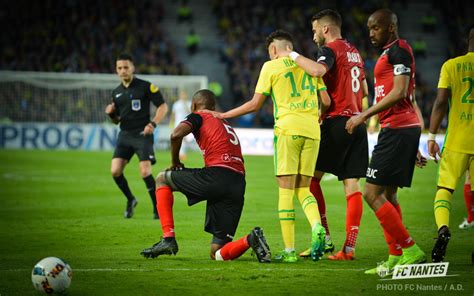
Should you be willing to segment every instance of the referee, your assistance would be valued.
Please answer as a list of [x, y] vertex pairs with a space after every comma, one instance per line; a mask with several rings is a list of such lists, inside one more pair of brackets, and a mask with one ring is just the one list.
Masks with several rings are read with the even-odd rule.
[[[154, 219], [159, 219], [156, 206], [155, 191], [155, 183], [152, 173], [152, 164], [156, 163], [153, 147], [153, 133], [156, 126], [166, 115], [168, 108], [159, 89], [150, 82], [134, 77], [134, 64], [131, 56], [123, 53], [119, 55], [116, 61], [116, 71], [121, 81], [120, 85], [112, 91], [112, 102], [106, 106], [105, 111], [115, 124], [120, 123], [120, 131], [111, 164], [111, 173], [116, 183], [127, 199], [127, 203], [124, 215], [125, 218], [132, 218], [134, 209], [138, 202], [134, 195], [132, 194], [127, 181], [123, 173], [125, 167], [129, 162], [133, 155], [136, 153], [139, 159], [139, 165], [140, 173], [145, 183], [153, 204]], [[157, 107], [156, 112], [152, 120], [150, 122], [150, 101]]]

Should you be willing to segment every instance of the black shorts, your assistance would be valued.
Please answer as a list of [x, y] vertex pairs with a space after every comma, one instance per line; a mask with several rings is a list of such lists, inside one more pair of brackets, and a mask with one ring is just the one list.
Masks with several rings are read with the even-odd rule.
[[339, 180], [354, 178], [360, 178], [365, 177], [368, 164], [368, 144], [367, 133], [365, 124], [362, 124], [356, 128], [352, 134], [349, 134], [345, 128], [346, 123], [350, 117], [336, 117], [325, 119], [321, 127], [321, 140], [318, 157], [315, 170], [333, 174], [337, 176]]
[[201, 201], [207, 201], [206, 214], [205, 231], [212, 234], [216, 237], [227, 242], [232, 240], [237, 228], [243, 208], [246, 183], [244, 175], [223, 167], [207, 167], [199, 169], [185, 169], [178, 171], [167, 171], [165, 174], [166, 179], [173, 189], [181, 192], [187, 197], [189, 207]]
[[410, 187], [412, 182], [421, 131], [420, 127], [410, 127], [397, 129], [383, 128], [379, 134], [377, 144], [375, 145], [371, 160], [367, 172], [366, 181], [371, 184], [387, 186]]
[[153, 135], [149, 135], [145, 136], [139, 132], [120, 131], [118, 135], [117, 144], [112, 158], [120, 158], [127, 159], [129, 162], [135, 153], [136, 153], [140, 161], [144, 161], [149, 160], [153, 164], [157, 163], [156, 162], [153, 146], [154, 142]]

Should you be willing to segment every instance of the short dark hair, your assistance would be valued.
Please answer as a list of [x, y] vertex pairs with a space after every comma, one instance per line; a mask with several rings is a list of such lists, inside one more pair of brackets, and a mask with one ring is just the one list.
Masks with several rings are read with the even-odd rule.
[[204, 106], [206, 109], [213, 110], [215, 109], [216, 102], [216, 98], [215, 94], [211, 91], [207, 89], [201, 89], [196, 92], [193, 96], [193, 101], [195, 101], [200, 105]]
[[315, 20], [319, 20], [326, 17], [330, 18], [330, 20], [334, 22], [338, 27], [341, 27], [342, 25], [342, 20], [341, 15], [337, 11], [330, 9], [326, 9], [319, 12], [312, 17], [311, 22], [312, 24]]
[[117, 56], [116, 61], [123, 60], [127, 60], [131, 62], [133, 62], [133, 59], [131, 55], [127, 53], [121, 53]]
[[273, 41], [278, 40], [285, 40], [291, 42], [293, 45], [293, 39], [290, 33], [284, 30], [276, 30], [266, 37], [266, 45], [267, 49], [268, 47]]

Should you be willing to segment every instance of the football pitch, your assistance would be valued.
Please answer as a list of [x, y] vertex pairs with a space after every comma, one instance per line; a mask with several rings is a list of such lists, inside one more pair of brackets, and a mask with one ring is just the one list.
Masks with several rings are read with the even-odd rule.
[[[129, 184], [139, 203], [132, 219], [123, 219], [125, 200], [109, 173], [111, 152], [0, 150], [0, 295], [38, 295], [31, 283], [31, 271], [35, 263], [44, 257], [53, 256], [65, 259], [73, 269], [73, 279], [66, 295], [303, 295], [408, 294], [431, 295], [437, 294], [474, 295], [474, 266], [470, 258], [474, 250], [474, 230], [459, 230], [458, 225], [466, 215], [461, 185], [454, 194], [451, 216], [452, 239], [449, 244], [446, 259], [449, 263], [448, 276], [428, 279], [383, 280], [376, 276], [365, 275], [363, 271], [386, 259], [387, 249], [381, 228], [372, 211], [365, 203], [356, 252], [356, 261], [342, 262], [301, 260], [294, 264], [271, 263], [262, 265], [248, 252], [238, 259], [230, 262], [214, 262], [209, 259], [210, 234], [204, 232], [205, 203], [189, 207], [181, 193], [175, 193], [174, 211], [177, 239], [180, 250], [176, 256], [161, 256], [153, 260], [140, 257], [140, 251], [158, 241], [161, 234], [160, 222], [152, 219], [151, 202], [138, 171], [138, 164], [135, 157], [125, 171]], [[277, 210], [277, 186], [273, 174], [272, 157], [246, 156], [247, 184], [246, 199], [236, 238], [246, 235], [254, 226], [262, 227], [273, 254], [283, 249]], [[416, 169], [412, 187], [398, 192], [404, 222], [412, 236], [429, 257], [436, 233], [433, 211], [437, 166], [431, 162], [423, 169]], [[327, 215], [333, 241], [339, 250], [345, 239], [345, 200], [342, 184], [333, 177], [322, 182], [327, 205]], [[310, 226], [296, 200], [296, 251], [307, 249], [310, 241]], [[170, 163], [169, 153], [160, 151], [157, 155], [158, 163], [153, 167], [154, 175]], [[196, 152], [184, 163], [188, 167], [202, 167], [202, 157]]]

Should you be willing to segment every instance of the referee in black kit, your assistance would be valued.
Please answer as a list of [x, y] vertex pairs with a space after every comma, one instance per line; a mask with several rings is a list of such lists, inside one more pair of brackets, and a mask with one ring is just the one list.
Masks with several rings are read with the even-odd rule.
[[[116, 71], [121, 81], [120, 85], [112, 91], [112, 102], [106, 106], [105, 111], [116, 125], [120, 122], [120, 131], [118, 136], [117, 143], [111, 164], [111, 173], [117, 185], [126, 197], [127, 201], [126, 209], [124, 215], [125, 218], [132, 218], [134, 209], [137, 204], [137, 200], [131, 192], [126, 179], [123, 174], [123, 170], [135, 153], [136, 153], [139, 159], [139, 165], [140, 173], [145, 183], [153, 204], [154, 219], [159, 219], [156, 206], [155, 189], [155, 181], [152, 175], [152, 165], [156, 163], [153, 146], [154, 141], [153, 134], [157, 124], [163, 119], [167, 112], [168, 108], [158, 87], [147, 81], [134, 77], [134, 64], [131, 56], [127, 54], [120, 54], [116, 61]], [[150, 122], [150, 101], [157, 107], [156, 112], [152, 120]]]

